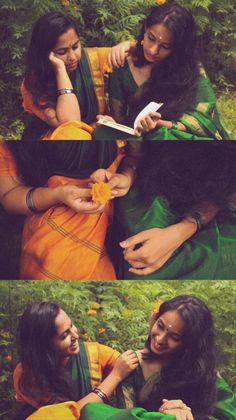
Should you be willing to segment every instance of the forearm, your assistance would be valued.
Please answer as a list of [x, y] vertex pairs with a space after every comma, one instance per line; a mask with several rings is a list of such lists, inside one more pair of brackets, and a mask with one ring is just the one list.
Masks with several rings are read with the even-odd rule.
[[[10, 213], [15, 214], [28, 215], [32, 213], [27, 206], [26, 201], [26, 196], [28, 192], [31, 188], [23, 185], [20, 185], [13, 188], [4, 194], [1, 199], [1, 203], [5, 210]], [[47, 210], [47, 209], [60, 203], [60, 191], [61, 187], [51, 188], [45, 187], [39, 187], [34, 190], [32, 194], [33, 202], [36, 208], [39, 212]]]
[[[74, 93], [59, 95], [57, 99], [56, 110], [56, 115], [58, 122], [62, 123], [73, 120], [80, 120], [81, 116], [79, 104], [76, 96]], [[58, 69], [56, 73], [57, 90], [66, 89], [73, 89], [72, 83], [64, 66], [63, 68]]]
[[187, 240], [196, 233], [199, 228], [198, 224], [196, 220], [195, 215], [197, 212], [200, 216], [201, 221], [202, 220], [203, 225], [206, 225], [213, 220], [216, 216], [219, 210], [219, 207], [211, 203], [206, 204], [198, 207], [196, 209], [185, 216], [178, 225], [179, 227], [179, 235], [180, 233], [179, 239], [181, 243], [181, 244]]
[[[101, 389], [106, 395], [109, 398], [113, 393], [121, 381], [120, 377], [111, 372], [103, 382], [99, 385], [99, 389]], [[85, 404], [93, 402], [99, 403], [103, 402], [99, 396], [94, 393], [91, 392], [90, 394], [78, 401], [79, 410], [83, 408]]]

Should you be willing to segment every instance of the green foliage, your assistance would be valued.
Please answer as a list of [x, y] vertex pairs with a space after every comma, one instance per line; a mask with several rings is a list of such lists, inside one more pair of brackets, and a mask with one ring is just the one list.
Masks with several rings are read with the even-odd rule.
[[62, 305], [67, 313], [71, 316], [78, 329], [82, 339], [96, 341], [114, 347], [120, 351], [141, 348], [145, 341], [148, 331], [148, 319], [155, 302], [166, 300], [179, 294], [194, 294], [206, 302], [214, 314], [217, 335], [218, 361], [219, 370], [228, 382], [236, 389], [235, 362], [235, 335], [236, 331], [235, 312], [236, 281], [154, 281], [144, 282], [140, 281], [98, 282], [63, 282], [49, 281], [45, 282], [33, 281], [1, 281], [0, 286], [0, 349], [1, 353], [0, 364], [1, 375], [0, 390], [0, 412], [8, 412], [8, 417], [14, 406], [12, 384], [12, 373], [17, 360], [15, 341], [16, 329], [19, 317], [29, 303], [41, 300], [56, 301]]
[[[0, 0], [0, 19], [1, 35], [0, 52], [1, 56], [0, 69], [1, 78], [0, 83], [0, 105], [2, 112], [0, 118], [0, 127], [1, 135], [17, 140], [22, 134], [23, 126], [21, 122], [25, 122], [25, 115], [22, 109], [20, 94], [20, 85], [24, 71], [25, 55], [29, 41], [32, 26], [39, 16], [53, 10], [58, 10], [71, 15], [78, 20], [81, 28], [81, 37], [84, 45], [93, 46], [112, 45], [122, 40], [135, 36], [140, 27], [139, 23], [144, 17], [149, 6], [157, 3], [153, 0], [91, 0], [37, 0]], [[231, 89], [235, 82], [235, 59], [236, 55], [235, 44], [236, 35], [234, 29], [236, 10], [231, 0], [191, 0], [179, 0], [179, 4], [189, 9], [193, 12], [202, 34], [202, 43], [205, 65], [213, 82], [219, 87]], [[16, 124], [11, 124], [16, 120]]]

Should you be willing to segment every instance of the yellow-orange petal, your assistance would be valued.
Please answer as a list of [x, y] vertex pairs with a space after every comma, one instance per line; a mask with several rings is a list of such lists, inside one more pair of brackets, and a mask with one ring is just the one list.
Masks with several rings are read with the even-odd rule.
[[111, 197], [111, 192], [110, 185], [107, 183], [100, 181], [102, 182], [100, 182], [93, 184], [91, 192], [92, 196], [92, 200], [94, 203], [103, 205], [106, 204]]

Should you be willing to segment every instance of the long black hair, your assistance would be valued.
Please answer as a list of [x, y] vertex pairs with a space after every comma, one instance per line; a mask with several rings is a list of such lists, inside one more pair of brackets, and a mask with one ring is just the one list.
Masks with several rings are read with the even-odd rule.
[[[55, 73], [52, 65], [48, 57], [50, 52], [55, 48], [59, 37], [70, 29], [73, 28], [79, 37], [78, 23], [68, 16], [66, 16], [59, 12], [50, 12], [40, 17], [36, 22], [33, 28], [32, 34], [26, 60], [25, 85], [28, 91], [32, 94], [35, 105], [44, 108], [55, 105], [56, 101], [56, 84]], [[46, 103], [42, 105], [42, 99]]]
[[[185, 323], [184, 332], [182, 338], [183, 345], [179, 351], [172, 355], [171, 359], [167, 366], [162, 368], [159, 378], [152, 385], [151, 391], [146, 396], [144, 388], [144, 407], [151, 411], [157, 411], [162, 404], [162, 399], [180, 399], [192, 409], [194, 419], [207, 419], [212, 413], [214, 403], [216, 395], [216, 390], [215, 383], [216, 379], [215, 368], [215, 356], [214, 329], [212, 316], [210, 311], [206, 305], [199, 299], [193, 296], [187, 295], [180, 295], [161, 304], [160, 309], [153, 319], [153, 323], [166, 312], [176, 310]], [[150, 334], [144, 346], [149, 350], [149, 357], [154, 358], [157, 356], [150, 350]]]
[[45, 397], [50, 397], [50, 402], [53, 403], [61, 401], [73, 400], [73, 394], [70, 379], [61, 365], [61, 360], [52, 343], [52, 339], [56, 334], [55, 320], [57, 316], [62, 308], [56, 303], [42, 301], [34, 303], [28, 306], [24, 312], [19, 322], [17, 333], [17, 347], [20, 361], [23, 369], [23, 373], [20, 379], [19, 385], [21, 392], [43, 404], [46, 404]]
[[171, 46], [171, 54], [164, 60], [153, 67], [150, 78], [143, 89], [142, 94], [134, 99], [133, 108], [134, 115], [148, 103], [152, 100], [165, 103], [161, 109], [162, 118], [172, 120], [176, 120], [187, 110], [191, 110], [195, 102], [197, 90], [197, 81], [199, 77], [197, 46], [197, 28], [193, 17], [190, 11], [172, 2], [159, 6], [154, 6], [143, 23], [141, 31], [137, 39], [137, 44], [133, 55], [134, 63], [137, 67], [142, 67], [147, 62], [144, 56], [142, 42], [146, 29], [157, 24], [164, 24], [173, 36], [173, 43]]
[[142, 163], [139, 169], [136, 184], [140, 189], [143, 197], [147, 202], [151, 202], [154, 197], [164, 197], [167, 201], [170, 208], [173, 212], [181, 218], [190, 212], [209, 203], [214, 204], [220, 208], [226, 208], [231, 195], [236, 192], [236, 144], [229, 142], [197, 141], [197, 142], [186, 141], [174, 142], [170, 143], [165, 141], [148, 141], [143, 143], [143, 158]]

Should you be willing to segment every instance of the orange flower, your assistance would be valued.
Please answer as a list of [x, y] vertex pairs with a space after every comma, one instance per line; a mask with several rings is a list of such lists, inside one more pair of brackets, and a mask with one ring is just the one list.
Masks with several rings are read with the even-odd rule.
[[67, 7], [68, 6], [70, 5], [70, 0], [63, 0], [62, 3], [63, 5]]
[[158, 301], [160, 302], [155, 303], [152, 310], [153, 313], [156, 314], [158, 313], [161, 305], [162, 305], [163, 301]]
[[111, 190], [109, 184], [101, 181], [94, 184], [93, 184], [91, 192], [92, 196], [92, 201], [96, 203], [97, 204], [106, 204], [111, 197]]
[[12, 356], [10, 355], [6, 355], [4, 358], [4, 360], [8, 362], [12, 362]]
[[87, 311], [87, 315], [91, 316], [95, 316], [97, 313], [97, 311], [92, 309], [91, 309]]
[[99, 334], [101, 334], [105, 333], [106, 329], [104, 328], [99, 328], [98, 330]]
[[98, 303], [94, 303], [90, 305], [90, 309], [94, 309], [95, 310], [99, 309], [101, 305]]
[[106, 73], [112, 73], [112, 69], [111, 66], [110, 66], [106, 63], [103, 68], [103, 72]]
[[166, 3], [167, 0], [156, 0], [156, 1], [158, 5], [162, 5]]

